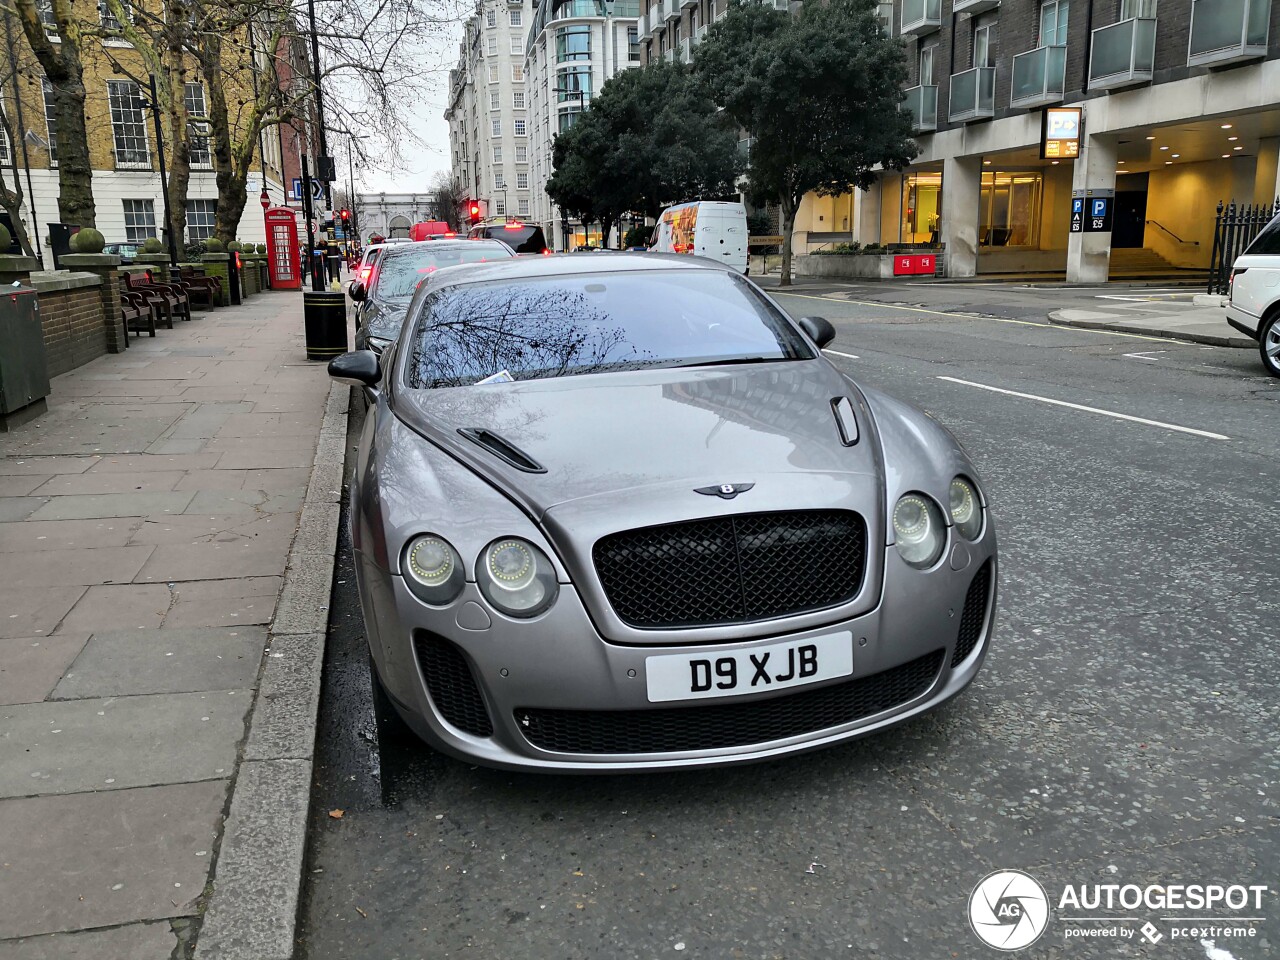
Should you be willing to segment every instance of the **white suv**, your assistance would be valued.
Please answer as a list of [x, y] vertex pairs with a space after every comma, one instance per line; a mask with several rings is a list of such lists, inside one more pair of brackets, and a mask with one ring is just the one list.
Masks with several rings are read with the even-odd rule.
[[1234, 263], [1226, 309], [1227, 321], [1231, 326], [1258, 341], [1263, 365], [1272, 376], [1280, 377], [1280, 216], [1276, 216], [1259, 234]]

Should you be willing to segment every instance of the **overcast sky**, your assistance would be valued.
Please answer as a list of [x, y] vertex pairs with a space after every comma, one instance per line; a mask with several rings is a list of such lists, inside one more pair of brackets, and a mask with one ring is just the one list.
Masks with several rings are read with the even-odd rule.
[[[437, 171], [449, 169], [448, 125], [443, 115], [448, 105], [448, 71], [456, 64], [463, 23], [461, 17], [444, 36], [423, 39], [420, 44], [423, 67], [420, 101], [406, 103], [401, 108], [421, 141], [421, 145], [401, 147], [403, 156], [399, 164], [392, 166], [384, 158], [373, 161], [366, 166], [357, 166], [355, 188], [357, 193], [394, 192], [426, 192]], [[338, 169], [345, 175], [346, 159], [346, 144], [332, 146], [338, 161]]]

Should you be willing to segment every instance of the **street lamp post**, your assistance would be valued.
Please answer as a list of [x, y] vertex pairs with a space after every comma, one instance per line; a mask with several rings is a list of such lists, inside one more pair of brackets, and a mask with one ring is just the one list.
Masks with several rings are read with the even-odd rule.
[[165, 224], [165, 232], [171, 267], [176, 267], [178, 260], [168, 186], [167, 172], [156, 81], [154, 74], [149, 75], [150, 103], [143, 106], [149, 106], [152, 111], [157, 143], [157, 151], [162, 193], [162, 201]]

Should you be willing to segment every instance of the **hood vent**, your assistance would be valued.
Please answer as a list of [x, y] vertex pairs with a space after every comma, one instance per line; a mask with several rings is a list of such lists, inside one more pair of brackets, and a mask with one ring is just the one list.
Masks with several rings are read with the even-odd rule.
[[528, 473], [547, 473], [546, 468], [520, 449], [496, 433], [483, 428], [459, 428], [458, 433], [491, 453], [515, 468]]
[[848, 397], [838, 397], [831, 401], [833, 411], [843, 446], [853, 446], [858, 442], [859, 436], [858, 426], [852, 404]]

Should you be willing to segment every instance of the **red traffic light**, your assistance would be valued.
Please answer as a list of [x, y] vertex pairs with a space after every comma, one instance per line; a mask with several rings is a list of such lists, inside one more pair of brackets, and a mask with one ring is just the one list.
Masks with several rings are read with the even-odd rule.
[[469, 213], [470, 221], [473, 223], [478, 223], [481, 218], [480, 213], [480, 208], [478, 203], [474, 202], [470, 204]]
[[347, 209], [342, 209], [340, 212], [340, 219], [346, 220], [350, 218], [350, 211]]

